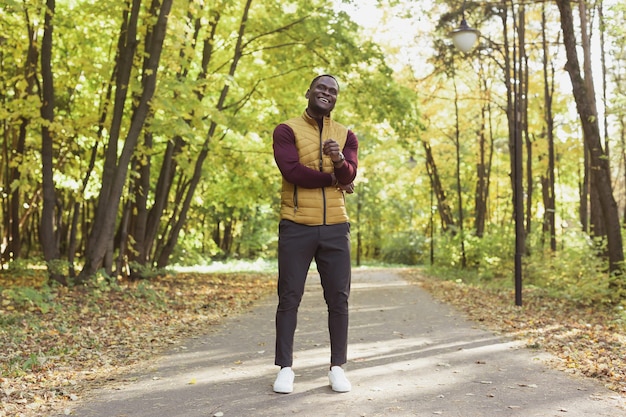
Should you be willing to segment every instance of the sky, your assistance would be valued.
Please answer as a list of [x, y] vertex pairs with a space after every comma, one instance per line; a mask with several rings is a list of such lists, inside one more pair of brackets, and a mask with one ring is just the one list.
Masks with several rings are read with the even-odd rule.
[[[435, 1], [421, 1], [417, 0], [401, 2], [400, 6], [384, 11], [377, 8], [377, 0], [362, 0], [352, 1], [350, 5], [346, 5], [340, 0], [334, 0], [335, 8], [349, 13], [353, 20], [364, 28], [364, 36], [369, 36], [382, 47], [389, 60], [388, 65], [396, 71], [400, 71], [410, 66], [416, 78], [425, 77], [432, 73], [433, 69], [428, 63], [428, 59], [433, 55], [432, 47], [433, 43], [432, 35], [436, 21], [441, 14], [450, 11], [448, 6], [441, 4]], [[597, 23], [592, 40], [597, 43], [592, 48], [593, 71], [597, 94], [601, 91], [601, 62], [599, 55], [597, 28]], [[557, 89], [565, 94], [570, 94], [572, 90], [571, 82], [567, 73], [563, 69], [565, 62], [564, 51], [563, 56], [558, 58], [556, 67], [562, 69], [556, 73]], [[604, 4], [607, 9], [622, 0], [604, 0]], [[604, 109], [601, 100], [597, 102], [598, 110], [602, 115]], [[571, 105], [571, 111], [575, 113], [575, 108]], [[472, 22], [468, 21], [469, 25], [473, 26]]]
[[[395, 61], [388, 64], [396, 71], [409, 64], [416, 71], [421, 69], [426, 70], [425, 60], [431, 53], [432, 40], [429, 34], [433, 30], [434, 24], [427, 19], [427, 14], [420, 9], [423, 2], [412, 1], [385, 11], [378, 10], [376, 6], [377, 0], [360, 0], [351, 5], [343, 4], [341, 0], [335, 0], [335, 9], [347, 12], [353, 20], [363, 27], [365, 35], [369, 36], [384, 48]], [[435, 6], [432, 2], [428, 2], [430, 6]]]

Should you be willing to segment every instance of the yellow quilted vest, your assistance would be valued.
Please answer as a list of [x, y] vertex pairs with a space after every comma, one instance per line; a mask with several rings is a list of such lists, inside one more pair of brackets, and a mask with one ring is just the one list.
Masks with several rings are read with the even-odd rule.
[[[333, 186], [310, 189], [296, 186], [283, 178], [281, 196], [281, 219], [286, 219], [301, 224], [313, 226], [344, 223], [349, 220], [345, 206], [344, 194]], [[322, 144], [325, 140], [331, 138], [338, 142], [342, 150], [345, 145], [348, 129], [326, 116], [323, 121], [323, 128], [321, 134], [316, 120], [310, 117], [305, 111], [302, 116], [288, 120], [284, 124], [290, 126], [294, 133], [296, 145], [301, 163], [307, 167], [329, 173], [335, 170], [330, 156], [323, 155]]]

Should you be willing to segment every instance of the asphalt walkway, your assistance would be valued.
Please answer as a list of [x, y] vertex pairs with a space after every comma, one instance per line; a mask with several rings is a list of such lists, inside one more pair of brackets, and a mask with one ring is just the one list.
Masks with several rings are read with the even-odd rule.
[[293, 394], [276, 394], [271, 391], [277, 368], [273, 364], [275, 297], [260, 301], [249, 313], [228, 319], [221, 325], [208, 329], [209, 333], [187, 341], [163, 357], [157, 358], [140, 374], [128, 376], [123, 383], [96, 392], [71, 414], [83, 417], [280, 417], [284, 416], [323, 417], [345, 416], [354, 417], [394, 416], [494, 417], [507, 416], [575, 417], [626, 416], [626, 398], [606, 389], [595, 380], [578, 378], [550, 368], [543, 361], [549, 357], [546, 353], [525, 349], [522, 344], [480, 329], [452, 308], [433, 300], [428, 293], [389, 270], [356, 270], [353, 275], [351, 302], [349, 362], [345, 368], [354, 388], [350, 393], [338, 394], [329, 389], [327, 376], [329, 355], [326, 314], [317, 274], [310, 275], [300, 311], [294, 358], [295, 388]]

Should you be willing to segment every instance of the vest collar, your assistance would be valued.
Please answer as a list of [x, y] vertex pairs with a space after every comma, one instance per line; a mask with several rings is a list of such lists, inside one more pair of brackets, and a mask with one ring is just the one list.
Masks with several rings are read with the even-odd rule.
[[317, 126], [321, 129], [323, 125], [325, 125], [329, 123], [331, 119], [330, 115], [328, 116], [324, 116], [322, 120], [322, 124], [319, 124], [317, 119], [314, 118], [309, 115], [306, 109], [305, 109], [302, 116], [305, 121], [309, 124], [313, 126]]

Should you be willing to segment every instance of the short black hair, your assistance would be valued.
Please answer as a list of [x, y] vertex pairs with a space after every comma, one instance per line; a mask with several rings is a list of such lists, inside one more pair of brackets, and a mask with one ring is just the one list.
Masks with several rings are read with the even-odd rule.
[[309, 88], [311, 89], [317, 80], [318, 80], [323, 77], [329, 77], [333, 79], [337, 84], [339, 90], [339, 84], [335, 76], [328, 74], [322, 74], [317, 76], [312, 80]]

